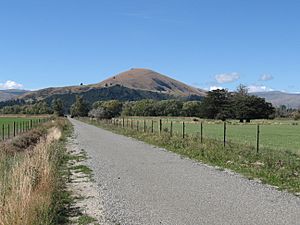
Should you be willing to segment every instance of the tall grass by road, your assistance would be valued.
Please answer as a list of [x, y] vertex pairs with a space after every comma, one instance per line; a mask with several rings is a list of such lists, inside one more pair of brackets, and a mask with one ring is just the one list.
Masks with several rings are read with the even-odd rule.
[[62, 139], [68, 127], [68, 122], [65, 120], [57, 120], [54, 122], [50, 122], [12, 139], [4, 142], [0, 144], [0, 225], [13, 225], [57, 224], [59, 212], [62, 206], [60, 201], [58, 192], [61, 185], [60, 169], [64, 156], [64, 140]]
[[261, 149], [260, 153], [257, 153], [255, 147], [247, 145], [232, 143], [228, 143], [226, 147], [221, 146], [218, 140], [205, 138], [202, 143], [197, 135], [186, 135], [185, 138], [175, 133], [171, 136], [169, 132], [164, 131], [160, 134], [156, 132], [153, 133], [147, 129], [145, 133], [143, 129], [137, 130], [137, 127], [129, 128], [131, 127], [123, 127], [122, 124], [114, 125], [110, 122], [93, 120], [86, 118], [81, 118], [82, 121], [107, 129], [111, 131], [138, 139], [154, 145], [162, 147], [174, 152], [202, 162], [222, 168], [227, 168], [242, 174], [250, 179], [259, 179], [262, 183], [267, 183], [296, 194], [300, 194], [300, 156], [290, 151], [279, 151], [268, 148]]

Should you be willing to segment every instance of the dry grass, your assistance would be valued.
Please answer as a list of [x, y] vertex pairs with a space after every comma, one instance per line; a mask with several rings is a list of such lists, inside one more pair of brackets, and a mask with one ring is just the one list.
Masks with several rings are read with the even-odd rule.
[[51, 222], [49, 212], [52, 202], [52, 196], [55, 186], [55, 171], [53, 159], [55, 152], [51, 147], [53, 143], [61, 137], [61, 131], [57, 128], [51, 128], [46, 136], [41, 138], [39, 142], [29, 151], [19, 152], [12, 156], [7, 156], [3, 151], [0, 156], [2, 161], [8, 163], [0, 168], [3, 176], [0, 180], [0, 225], [23, 225], [46, 224], [50, 224]]

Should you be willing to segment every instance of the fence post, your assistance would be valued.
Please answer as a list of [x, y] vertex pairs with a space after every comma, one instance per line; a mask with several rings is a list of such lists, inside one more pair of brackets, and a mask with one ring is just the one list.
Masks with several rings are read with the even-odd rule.
[[155, 132], [154, 131], [154, 122], [155, 121], [151, 120], [151, 133]]
[[123, 121], [122, 125], [124, 129], [125, 126], [125, 120], [123, 116], [123, 120], [122, 123]]
[[170, 128], [170, 135], [172, 138], [173, 134], [173, 121], [171, 121]]
[[139, 131], [139, 120], [137, 120], [137, 125], [136, 123], [137, 127], [136, 125], [137, 128], [137, 131]]
[[163, 133], [162, 132], [162, 119], [160, 119], [159, 122], [159, 134]]
[[183, 120], [182, 125], [182, 138], [185, 138], [185, 122]]
[[259, 147], [260, 137], [260, 126], [258, 123], [257, 128], [257, 153], [259, 153], [259, 149], [260, 145]]
[[223, 138], [224, 143], [224, 147], [226, 147], [226, 133], [227, 129], [226, 122], [224, 122], [224, 140]]
[[8, 138], [9, 140], [10, 136], [10, 124], [8, 124], [7, 126], [8, 132], [7, 130]]
[[15, 138], [16, 134], [16, 122], [14, 120], [13, 125], [13, 135]]
[[2, 139], [4, 142], [5, 138], [5, 126], [6, 125], [2, 124]]
[[202, 145], [203, 142], [203, 122], [201, 122], [200, 127], [200, 139]]
[[33, 125], [32, 124], [32, 120], [30, 120], [30, 129], [32, 129]]
[[144, 132], [146, 132], [146, 120], [144, 120]]

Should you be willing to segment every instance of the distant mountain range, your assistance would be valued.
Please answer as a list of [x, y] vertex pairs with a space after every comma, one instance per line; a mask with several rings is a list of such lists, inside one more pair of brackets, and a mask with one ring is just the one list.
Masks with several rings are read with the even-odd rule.
[[[68, 107], [74, 100], [76, 95], [82, 95], [87, 100], [92, 103], [96, 101], [103, 100], [117, 99], [124, 100], [138, 100], [147, 98], [160, 100], [163, 99], [178, 98], [194, 100], [198, 100], [203, 98], [208, 93], [204, 90], [193, 87], [149, 69], [140, 69], [134, 68], [111, 77], [97, 84], [73, 86], [48, 88], [35, 91], [17, 90], [0, 90], [0, 102], [3, 101], [18, 99], [23, 100], [27, 102], [43, 100], [49, 102], [56, 98], [61, 98], [67, 102]], [[251, 93], [252, 94], [264, 98], [275, 106], [285, 105], [292, 108], [300, 108], [300, 94], [292, 94], [275, 91], [270, 92], [263, 92]]]
[[289, 108], [296, 108], [296, 109], [300, 108], [300, 94], [287, 93], [278, 91], [272, 91], [268, 92], [264, 92], [250, 93], [252, 94], [266, 99], [266, 101], [270, 102], [275, 106], [285, 105]]
[[3, 101], [12, 100], [10, 99], [15, 99], [25, 94], [26, 93], [30, 92], [29, 91], [23, 90], [14, 89], [10, 89], [8, 90], [0, 90], [0, 102]]

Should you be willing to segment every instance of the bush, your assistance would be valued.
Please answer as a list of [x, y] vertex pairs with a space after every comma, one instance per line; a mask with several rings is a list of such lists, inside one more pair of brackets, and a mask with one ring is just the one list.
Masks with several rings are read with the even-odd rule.
[[295, 121], [296, 120], [300, 120], [300, 112], [299, 111], [295, 113], [293, 117]]

